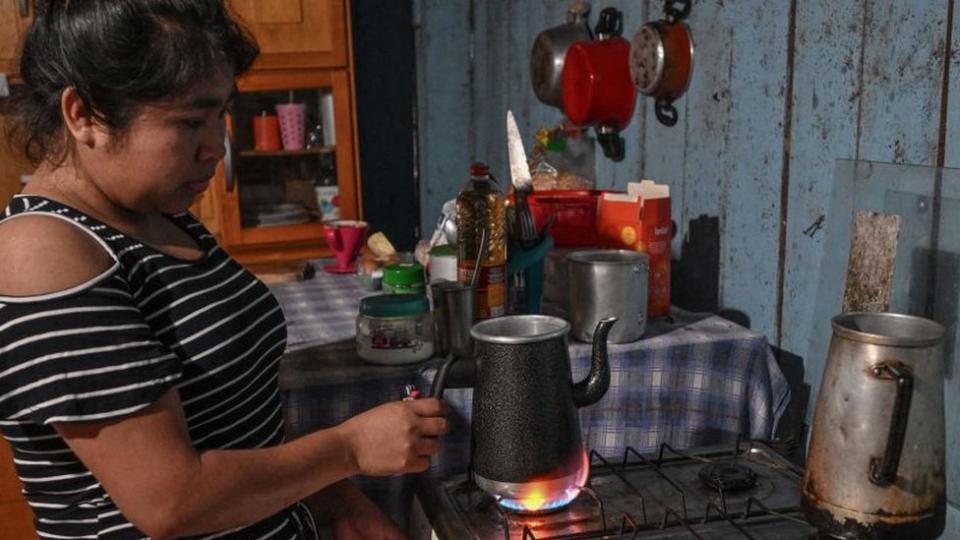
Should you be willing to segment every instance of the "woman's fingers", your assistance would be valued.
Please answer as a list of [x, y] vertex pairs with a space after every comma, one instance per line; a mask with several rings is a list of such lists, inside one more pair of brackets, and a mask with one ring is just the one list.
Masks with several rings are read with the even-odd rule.
[[442, 417], [448, 415], [449, 409], [447, 404], [435, 398], [422, 398], [409, 401], [404, 403], [409, 403], [414, 412], [420, 416], [429, 417]]
[[436, 437], [445, 434], [449, 432], [449, 422], [444, 418], [423, 418], [418, 423], [418, 430], [420, 435]]

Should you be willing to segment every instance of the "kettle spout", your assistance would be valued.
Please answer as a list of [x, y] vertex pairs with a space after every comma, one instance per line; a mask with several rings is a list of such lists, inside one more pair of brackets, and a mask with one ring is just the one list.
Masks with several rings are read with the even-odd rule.
[[596, 326], [593, 337], [591, 368], [589, 373], [584, 379], [573, 386], [573, 401], [577, 408], [593, 404], [600, 400], [608, 390], [610, 381], [610, 371], [607, 359], [607, 337], [610, 330], [617, 321], [617, 317], [610, 317], [601, 320]]

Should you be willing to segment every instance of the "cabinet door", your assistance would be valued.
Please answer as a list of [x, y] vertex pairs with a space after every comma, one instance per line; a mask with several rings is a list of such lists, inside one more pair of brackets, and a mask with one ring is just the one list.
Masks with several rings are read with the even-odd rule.
[[270, 69], [316, 67], [342, 67], [348, 64], [348, 32], [347, 28], [348, 14], [346, 0], [229, 0], [234, 11], [247, 25], [258, 41], [262, 53], [255, 64], [253, 69]]
[[232, 104], [228, 125], [232, 143], [209, 193], [217, 199], [222, 242], [231, 254], [242, 260], [251, 260], [243, 254], [258, 250], [262, 253], [273, 252], [272, 259], [317, 257], [329, 254], [324, 241], [324, 223], [335, 219], [359, 219], [357, 167], [355, 156], [354, 122], [349, 72], [343, 69], [298, 72], [254, 72], [238, 81], [239, 94]]
[[34, 0], [0, 0], [0, 71], [6, 74], [9, 79], [15, 79], [19, 77], [19, 56], [21, 43], [33, 19], [34, 7]]

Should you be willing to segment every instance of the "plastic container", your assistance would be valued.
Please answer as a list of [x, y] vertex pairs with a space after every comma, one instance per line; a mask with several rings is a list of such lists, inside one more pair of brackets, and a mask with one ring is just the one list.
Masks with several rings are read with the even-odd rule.
[[400, 263], [387, 266], [383, 269], [382, 286], [384, 292], [398, 294], [425, 294], [425, 289], [424, 270], [421, 264], [415, 263]]
[[361, 359], [370, 363], [382, 365], [401, 365], [419, 362], [429, 359], [434, 353], [433, 323], [426, 296], [403, 294], [384, 294], [361, 299], [359, 312], [356, 323], [356, 332], [357, 354]]
[[457, 281], [457, 255], [455, 247], [447, 244], [433, 247], [429, 252], [429, 279], [431, 283], [441, 280], [453, 281]]
[[583, 247], [596, 246], [599, 240], [597, 232], [597, 201], [601, 191], [597, 190], [547, 190], [530, 192], [527, 200], [538, 230], [542, 229], [548, 221], [553, 220], [549, 229], [556, 247]]

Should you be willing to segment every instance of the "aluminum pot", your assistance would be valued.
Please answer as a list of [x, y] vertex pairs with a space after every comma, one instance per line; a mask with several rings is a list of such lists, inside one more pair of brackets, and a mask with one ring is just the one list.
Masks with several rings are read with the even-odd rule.
[[824, 534], [838, 538], [891, 539], [895, 538], [930, 539], [939, 537], [945, 525], [945, 454], [942, 341], [945, 329], [936, 322], [913, 316], [889, 313], [844, 313], [833, 318], [833, 333], [814, 418], [808, 461], [803, 483], [803, 503], [808, 519]]
[[608, 317], [617, 317], [620, 322], [610, 331], [609, 340], [614, 343], [623, 343], [635, 341], [641, 338], [646, 328], [649, 274], [649, 259], [646, 254], [634, 251], [597, 249], [572, 252], [566, 257], [570, 283], [570, 293], [567, 313], [572, 325], [572, 336], [579, 341], [591, 341], [597, 322]]
[[588, 24], [590, 4], [584, 1], [576, 1], [567, 9], [567, 23], [542, 31], [535, 39], [531, 54], [531, 80], [535, 94], [541, 102], [562, 109], [562, 97], [561, 78], [567, 49], [575, 42], [592, 40], [592, 36]]

